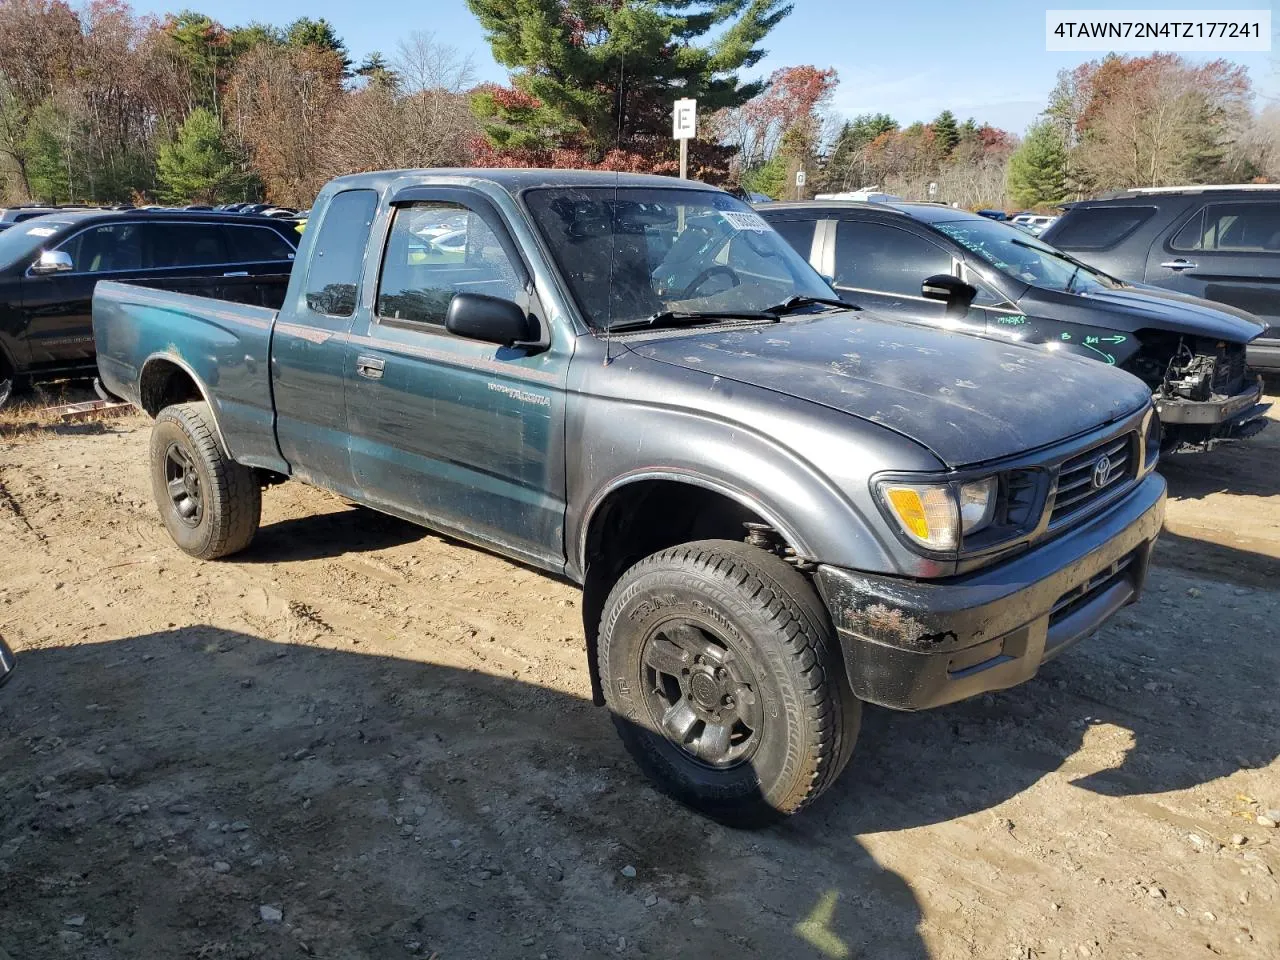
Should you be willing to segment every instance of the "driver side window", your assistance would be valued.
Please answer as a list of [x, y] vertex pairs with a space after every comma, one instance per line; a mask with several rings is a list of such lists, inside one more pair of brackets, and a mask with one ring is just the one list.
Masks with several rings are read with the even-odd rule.
[[521, 288], [517, 272], [494, 232], [479, 214], [458, 203], [426, 201], [397, 207], [388, 239], [376, 301], [376, 314], [383, 319], [405, 320], [442, 326], [454, 293], [467, 292], [514, 300]]
[[142, 269], [142, 259], [141, 225], [137, 223], [111, 223], [88, 228], [63, 243], [58, 249], [69, 254], [73, 263], [72, 272], [80, 274], [104, 273]]
[[868, 291], [920, 298], [922, 282], [930, 276], [953, 273], [952, 255], [941, 247], [912, 233], [886, 224], [852, 220], [842, 220], [836, 225], [835, 278], [837, 286]]

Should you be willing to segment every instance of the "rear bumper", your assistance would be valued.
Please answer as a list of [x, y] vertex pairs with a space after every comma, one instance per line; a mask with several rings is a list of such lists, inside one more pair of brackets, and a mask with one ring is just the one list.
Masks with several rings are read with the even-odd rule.
[[1099, 516], [1016, 559], [972, 575], [943, 582], [926, 582], [868, 575], [828, 566], [818, 568], [817, 583], [839, 633], [849, 680], [857, 697], [890, 708], [919, 711], [990, 691], [1013, 686], [1032, 678], [1041, 664], [1092, 633], [1124, 605], [1137, 599], [1145, 582], [1151, 552], [1164, 520], [1165, 481], [1155, 473], [1149, 474], [1129, 496]]
[[1246, 356], [1248, 365], [1256, 369], [1273, 373], [1280, 373], [1280, 338], [1271, 337], [1257, 339], [1248, 344]]
[[2, 637], [0, 640], [0, 687], [2, 687], [12, 674], [15, 662], [14, 656], [12, 652], [5, 643]]

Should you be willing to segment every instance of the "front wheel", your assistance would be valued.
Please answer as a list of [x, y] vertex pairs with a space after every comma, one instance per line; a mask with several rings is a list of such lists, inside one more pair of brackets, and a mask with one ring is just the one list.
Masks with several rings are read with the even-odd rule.
[[211, 560], [240, 551], [249, 545], [258, 530], [261, 510], [261, 489], [252, 470], [232, 460], [220, 444], [208, 404], [201, 402], [166, 407], [158, 414], [152, 430], [150, 454], [153, 492], [164, 523], [173, 540], [185, 552], [200, 559]]
[[701, 541], [665, 550], [642, 560], [624, 574], [606, 600], [599, 636], [602, 686], [621, 738], [640, 766], [668, 794], [718, 820], [735, 826], [758, 827], [799, 811], [833, 783], [848, 760], [859, 729], [861, 706], [850, 690], [829, 619], [813, 588], [792, 566], [762, 550], [734, 541]]

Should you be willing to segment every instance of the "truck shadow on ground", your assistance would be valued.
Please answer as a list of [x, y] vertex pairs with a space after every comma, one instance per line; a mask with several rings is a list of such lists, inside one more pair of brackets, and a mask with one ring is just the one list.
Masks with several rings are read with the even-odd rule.
[[[640, 951], [652, 956], [879, 957], [924, 958], [919, 907], [908, 885], [855, 843], [831, 857], [803, 824], [789, 830], [820, 853], [805, 857], [794, 840], [776, 829], [753, 833], [724, 829], [649, 788], [621, 747], [607, 713], [573, 696], [512, 680], [411, 660], [275, 642], [210, 626], [194, 626], [94, 644], [19, 651], [19, 668], [0, 696], [0, 896], [5, 904], [0, 949], [16, 958], [173, 956], [401, 958], [600, 957]], [[263, 905], [281, 910], [281, 922], [263, 921]]]
[[[19, 651], [19, 671], [0, 697], [0, 892], [6, 905], [0, 947], [23, 959], [62, 956], [69, 950], [113, 960], [141, 956], [264, 956], [419, 957], [616, 956], [623, 941], [658, 956], [740, 956], [924, 957], [920, 905], [906, 880], [874, 859], [859, 836], [931, 826], [996, 808], [1049, 776], [1062, 776], [1083, 798], [1136, 796], [1183, 789], [1275, 761], [1280, 737], [1273, 686], [1280, 664], [1254, 622], [1273, 595], [1240, 597], [1228, 584], [1208, 586], [1192, 605], [1186, 581], [1157, 568], [1149, 597], [1020, 688], [915, 716], [868, 709], [858, 750], [840, 782], [804, 814], [758, 834], [727, 830], [670, 801], [649, 787], [620, 747], [606, 713], [573, 696], [533, 685], [409, 659], [279, 643], [209, 625], [70, 647]], [[1102, 763], [1083, 752], [1091, 737], [1118, 733], [1129, 738], [1120, 763]], [[992, 831], [1036, 830], [993, 816]], [[262, 905], [281, 908], [283, 922], [262, 921]], [[1177, 630], [1162, 625], [1177, 597]]]
[[354, 506], [329, 512], [312, 514], [278, 521], [261, 526], [251, 549], [237, 556], [235, 561], [246, 563], [269, 563], [292, 562], [339, 557], [345, 554], [372, 551], [401, 545], [432, 535], [426, 528], [374, 510]]

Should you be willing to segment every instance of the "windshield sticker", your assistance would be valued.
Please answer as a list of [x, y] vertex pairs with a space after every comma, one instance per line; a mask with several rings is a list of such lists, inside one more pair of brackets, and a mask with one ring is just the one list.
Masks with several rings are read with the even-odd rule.
[[31, 236], [46, 237], [53, 235], [56, 231], [54, 228], [40, 226], [27, 229], [27, 234]]
[[765, 220], [757, 214], [748, 212], [719, 211], [722, 217], [736, 230], [745, 230], [759, 232], [767, 232], [771, 229]]

